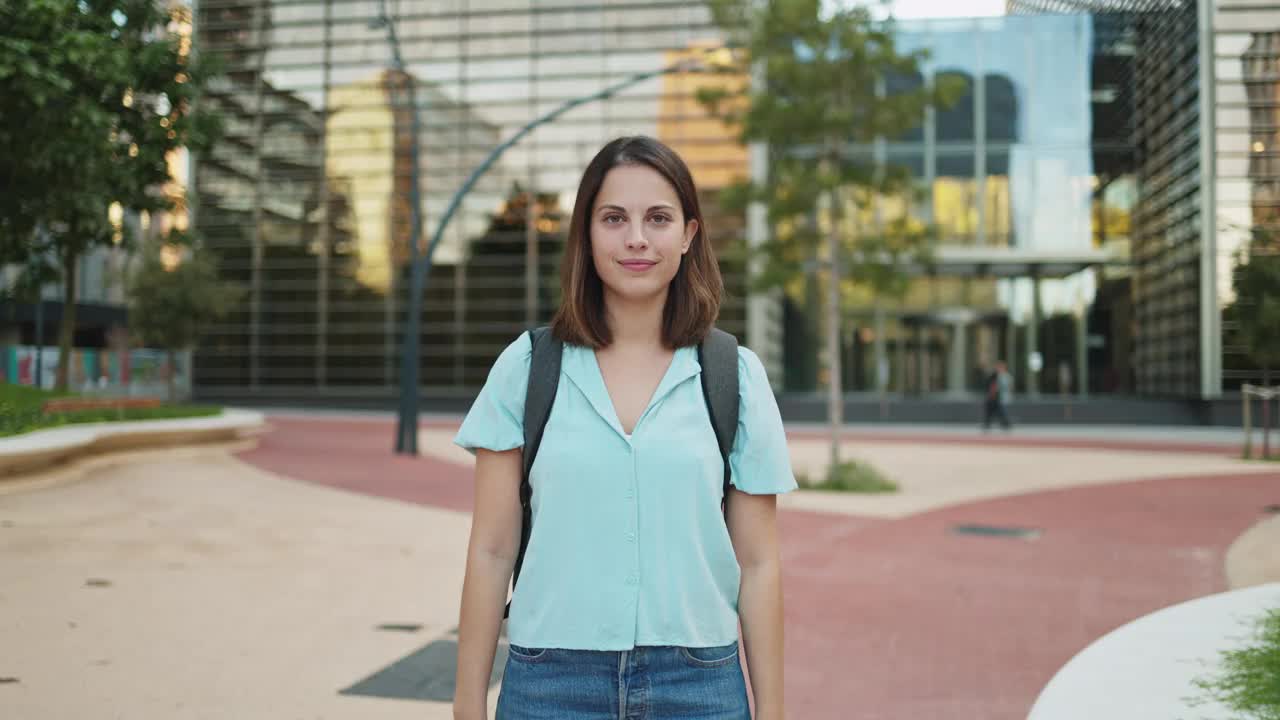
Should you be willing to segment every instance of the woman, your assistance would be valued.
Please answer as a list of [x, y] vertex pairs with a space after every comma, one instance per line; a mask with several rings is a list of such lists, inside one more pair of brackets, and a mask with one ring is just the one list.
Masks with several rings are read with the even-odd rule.
[[[781, 419], [761, 362], [750, 350], [739, 349], [739, 424], [729, 462], [733, 487], [722, 511], [724, 465], [702, 393], [696, 347], [718, 316], [722, 283], [688, 168], [675, 152], [651, 138], [635, 137], [611, 141], [588, 165], [578, 190], [562, 270], [563, 302], [550, 331], [563, 342], [562, 377], [531, 473], [533, 517], [531, 539], [510, 605], [509, 654], [496, 716], [500, 719], [601, 720], [615, 718], [738, 720], [751, 718], [737, 643], [740, 623], [758, 720], [780, 720], [783, 716], [783, 634], [775, 495], [795, 488]], [[531, 339], [525, 333], [500, 355], [454, 442], [476, 453], [475, 507], [462, 600], [455, 719], [486, 718], [488, 683], [520, 538], [523, 411], [531, 354]]]

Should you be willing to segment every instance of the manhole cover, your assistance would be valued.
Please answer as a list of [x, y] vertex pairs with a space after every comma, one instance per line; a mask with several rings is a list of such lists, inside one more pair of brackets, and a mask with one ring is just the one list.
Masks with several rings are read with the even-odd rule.
[[15, 677], [0, 677], [0, 684], [15, 684], [19, 683], [19, 678]]
[[104, 579], [90, 579], [86, 581], [86, 586], [93, 587], [110, 587], [112, 583], [108, 580]]
[[375, 628], [381, 631], [400, 632], [404, 632], [408, 633], [417, 632], [422, 629], [422, 625], [418, 624], [400, 624], [388, 623], [379, 625]]
[[1034, 539], [1039, 537], [1042, 533], [1040, 529], [1011, 526], [1006, 526], [975, 524], [962, 524], [951, 527], [953, 534], [1006, 538]]

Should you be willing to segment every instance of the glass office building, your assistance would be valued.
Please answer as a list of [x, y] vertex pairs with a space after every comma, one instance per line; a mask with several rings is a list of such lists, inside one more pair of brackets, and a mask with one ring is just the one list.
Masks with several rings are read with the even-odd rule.
[[1260, 381], [1261, 373], [1237, 339], [1231, 316], [1235, 300], [1231, 268], [1254, 228], [1275, 232], [1280, 199], [1280, 4], [1271, 0], [1070, 0], [1010, 0], [1011, 11], [1034, 13], [1077, 13], [1083, 10], [1127, 26], [1135, 51], [1135, 145], [1138, 155], [1138, 203], [1132, 252], [1134, 280], [1136, 389], [1143, 394], [1210, 399], [1237, 391], [1242, 383]]
[[[209, 100], [227, 120], [227, 137], [195, 168], [195, 224], [222, 257], [224, 275], [250, 290], [244, 309], [208, 332], [197, 358], [196, 385], [201, 395], [289, 400], [322, 397], [377, 401], [395, 392], [409, 274], [412, 101], [418, 108], [424, 248], [451, 197], [486, 154], [530, 120], [568, 101], [640, 73], [668, 66], [719, 40], [706, 8], [694, 3], [657, 2], [622, 5], [471, 0], [427, 4], [391, 3], [404, 56], [404, 72], [389, 70], [392, 54], [377, 2], [208, 0], [197, 5], [196, 30], [200, 51], [219, 58], [227, 72]], [[692, 97], [705, 77], [678, 73], [643, 82], [610, 100], [582, 106], [538, 130], [504, 154], [468, 195], [441, 240], [429, 275], [421, 334], [421, 379], [427, 395], [466, 397], [480, 387], [494, 358], [523, 328], [548, 320], [557, 302], [559, 257], [580, 171], [605, 141], [621, 134], [652, 134], [683, 152], [699, 181], [714, 240], [721, 247], [742, 237], [744, 221], [717, 211], [717, 189], [747, 171], [747, 156]], [[746, 301], [741, 270], [725, 266], [730, 295], [721, 320], [727, 330], [746, 335]]]
[[[948, 79], [965, 89], [956, 104], [929, 112], [921, 125], [852, 150], [858, 161], [906, 167], [914, 181], [913, 193], [900, 198], [879, 198], [863, 216], [867, 228], [899, 218], [936, 228], [939, 244], [932, 267], [920, 268], [905, 298], [858, 297], [849, 312], [846, 386], [856, 391], [887, 389], [911, 395], [944, 394], [963, 396], [981, 387], [984, 370], [997, 359], [1007, 359], [1021, 389], [1031, 393], [1127, 392], [1133, 390], [1128, 260], [1136, 195], [1132, 135], [1132, 58], [1121, 29], [1104, 18], [1078, 14], [902, 22], [896, 38], [900, 49], [929, 51], [919, 76], [890, 79], [886, 93]], [[823, 383], [823, 373], [803, 355], [814, 343], [797, 331], [788, 337], [788, 386], [799, 392]], [[795, 317], [788, 327], [814, 327], [819, 305], [796, 296], [785, 302]], [[805, 296], [820, 297], [811, 287]]]
[[[855, 161], [906, 166], [914, 180], [914, 193], [878, 200], [857, 218], [869, 227], [901, 216], [939, 229], [940, 245], [932, 266], [918, 269], [904, 298], [876, 298], [849, 288], [842, 350], [848, 390], [961, 395], [978, 387], [984, 366], [1008, 358], [1022, 391], [1212, 397], [1254, 372], [1224, 334], [1231, 255], [1241, 235], [1231, 228], [1275, 217], [1278, 6], [1265, 4], [1095, 3], [1014, 0], [1007, 17], [900, 23], [899, 46], [931, 51], [920, 76], [890, 79], [886, 93], [949, 75], [966, 88], [958, 104], [929, 112], [920, 126], [847, 151]], [[703, 4], [664, 1], [460, 0], [422, 5], [392, 3], [406, 66], [394, 72], [386, 33], [373, 0], [206, 0], [196, 5], [197, 48], [221, 58], [228, 72], [211, 99], [227, 120], [227, 137], [194, 170], [193, 222], [223, 257], [225, 275], [250, 289], [243, 310], [209, 332], [196, 359], [197, 392], [210, 397], [381, 401], [394, 393], [408, 282], [411, 100], [417, 104], [425, 240], [458, 186], [493, 148], [538, 114], [633, 75], [665, 67], [722, 40]], [[580, 171], [599, 147], [619, 134], [650, 134], [676, 147], [691, 163], [718, 247], [767, 240], [768, 230], [719, 209], [718, 191], [736, 177], [767, 173], [764, 148], [743, 149], [693, 98], [708, 76], [682, 73], [653, 78], [604, 101], [578, 107], [509, 150], [468, 196], [434, 256], [421, 331], [423, 393], [466, 399], [479, 388], [494, 357], [522, 328], [547, 321], [558, 299], [557, 263]], [[749, 292], [742, 266], [724, 261], [729, 293], [721, 323], [760, 352], [780, 390], [808, 394], [826, 384], [820, 327], [821, 272], [770, 294]]]

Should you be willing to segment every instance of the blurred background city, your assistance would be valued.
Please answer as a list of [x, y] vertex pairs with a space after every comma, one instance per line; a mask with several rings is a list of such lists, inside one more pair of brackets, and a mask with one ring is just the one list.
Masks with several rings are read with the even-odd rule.
[[[689, 162], [727, 286], [719, 324], [760, 356], [773, 383], [807, 490], [784, 502], [790, 639], [796, 718], [1023, 718], [1033, 718], [1174, 717], [1140, 685], [1108, 712], [1069, 702], [1098, 692], [1117, 667], [1090, 661], [1044, 688], [1076, 653], [1124, 624], [1179, 602], [1264, 587], [1235, 608], [1280, 607], [1280, 473], [1239, 458], [1267, 457], [1280, 350], [1280, 3], [1270, 0], [910, 0], [872, 5], [798, 0], [191, 0], [0, 0], [0, 523], [0, 577], [21, 577], [0, 619], [0, 661], [0, 718], [94, 717], [94, 701], [136, 717], [379, 717], [360, 698], [400, 699], [385, 717], [445, 711], [472, 462], [447, 442], [500, 352], [523, 330], [547, 323], [559, 303], [559, 265], [581, 172], [600, 147], [618, 135], [652, 135]], [[98, 689], [57, 699], [36, 679], [103, 659], [75, 654], [62, 623], [85, 610], [56, 579], [118, 592], [115, 612], [146, 615], [173, 634], [209, 604], [247, 605], [217, 581], [276, 598], [262, 616], [223, 612], [203, 634], [205, 664], [238, 657], [246, 669], [195, 693], [209, 712], [152, 709], [132, 691]], [[733, 113], [771, 95], [814, 104], [839, 100], [836, 75], [784, 87], [764, 77], [760, 18], [788, 6], [817, 29], [842, 21], [858, 31], [854, 54], [889, 37], [893, 60], [858, 73], [849, 98], [867, 113], [844, 130], [821, 120], [747, 137]], [[237, 699], [229, 678], [252, 678], [254, 643], [218, 637], [291, 637], [274, 662], [302, 663], [341, 643], [350, 660], [286, 681], [278, 665]], [[94, 647], [126, 648], [110, 681], [146, 683], [122, 668], [165, 668], [141, 616], [95, 636]], [[397, 649], [334, 632], [298, 645], [308, 623], [356, 619], [371, 602]], [[1210, 632], [1184, 642], [1207, 658], [1228, 635], [1222, 609], [1178, 617]], [[165, 573], [201, 563], [229, 561], [199, 581], [160, 591]], [[794, 64], [838, 68], [842, 58], [796, 47], [778, 51]], [[101, 435], [40, 437], [123, 420], [160, 422]], [[979, 436], [996, 404], [1014, 420], [1012, 436]], [[817, 167], [841, 173], [839, 188], [805, 187]], [[272, 687], [309, 692], [325, 690], [293, 708]], [[170, 666], [178, 697], [202, 681]], [[786, 191], [810, 200], [798, 211], [769, 204]], [[826, 659], [865, 638], [847, 667]], [[1160, 656], [1130, 637], [1126, 658]], [[828, 454], [818, 422], [840, 424]], [[402, 501], [393, 508], [331, 489]], [[368, 581], [351, 598], [342, 577]]]
[[[1207, 10], [1188, 2], [1018, 2], [974, 9], [987, 17], [928, 17], [967, 9], [916, 2], [894, 26], [900, 51], [928, 50], [916, 73], [889, 81], [888, 94], [952, 76], [963, 88], [959, 98], [895, 135], [848, 145], [847, 161], [906, 168], [911, 187], [871, 203], [865, 222], [904, 217], [936, 228], [937, 250], [928, 266], [907, 267], [911, 287], [894, 298], [849, 289], [842, 307], [842, 386], [852, 394], [886, 392], [950, 418], [939, 399], [981, 392], [984, 368], [1006, 358], [1019, 394], [1090, 397], [1137, 420], [1238, 422], [1227, 399], [1262, 376], [1262, 365], [1234, 333], [1232, 265], [1254, 230], [1274, 222], [1277, 204], [1277, 40], [1266, 5], [1220, 2]], [[723, 43], [724, 32], [699, 2], [571, 3], [463, 2], [394, 6], [404, 69], [394, 69], [377, 2], [241, 2], [210, 0], [185, 9], [181, 29], [201, 55], [220, 64], [200, 108], [220, 116], [224, 130], [206, 153], [172, 152], [171, 208], [148, 214], [113, 205], [111, 222], [132, 239], [188, 227], [221, 258], [220, 277], [244, 287], [243, 303], [202, 331], [186, 373], [194, 396], [213, 400], [380, 406], [395, 395], [409, 283], [409, 132], [417, 126], [422, 217], [428, 231], [468, 175], [499, 142], [556, 105]], [[604, 141], [621, 134], [650, 134], [682, 152], [693, 167], [718, 248], [747, 245], [747, 215], [721, 207], [721, 189], [753, 173], [749, 150], [695, 98], [698, 88], [722, 81], [710, 73], [664, 74], [546, 123], [504, 154], [467, 195], [434, 254], [420, 328], [422, 393], [456, 412], [477, 391], [498, 351], [524, 328], [547, 321], [557, 302], [559, 253], [580, 170]], [[798, 414], [829, 380], [820, 328], [823, 273], [812, 268], [774, 291], [754, 291], [739, 255], [723, 252], [729, 297], [720, 323], [757, 351]], [[128, 323], [126, 287], [114, 281], [134, 242], [94, 247], [79, 257], [75, 348], [104, 352]], [[56, 346], [64, 294], [55, 276], [38, 301], [9, 302], [0, 317], [0, 343], [13, 358], [40, 343]], [[1114, 403], [1117, 397], [1167, 401], [1141, 411]], [[410, 85], [419, 120], [398, 96]]]

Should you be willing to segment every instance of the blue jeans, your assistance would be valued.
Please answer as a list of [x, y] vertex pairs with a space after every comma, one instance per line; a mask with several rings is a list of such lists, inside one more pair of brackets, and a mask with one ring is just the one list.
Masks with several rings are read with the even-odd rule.
[[751, 720], [737, 643], [717, 648], [638, 647], [630, 651], [599, 651], [539, 649], [511, 645], [496, 713], [497, 720]]

